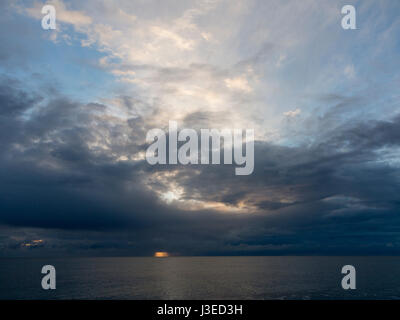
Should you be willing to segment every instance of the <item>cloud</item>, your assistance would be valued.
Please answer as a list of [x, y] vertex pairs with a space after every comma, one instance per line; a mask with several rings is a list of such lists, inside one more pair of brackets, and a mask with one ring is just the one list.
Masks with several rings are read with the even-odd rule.
[[[175, 2], [83, 1], [53, 1], [57, 5], [60, 25], [56, 43], [44, 45], [41, 31], [31, 31], [41, 17], [38, 3], [20, 6], [28, 16], [20, 16], [23, 27], [9, 18], [1, 21], [20, 34], [21, 40], [0, 32], [4, 44], [0, 50], [4, 75], [0, 80], [0, 143], [3, 151], [0, 156], [0, 251], [2, 255], [39, 254], [148, 255], [161, 250], [182, 254], [293, 254], [398, 253], [398, 207], [400, 120], [397, 101], [396, 48], [389, 44], [399, 25], [379, 23], [386, 36], [383, 40], [368, 25], [350, 38], [344, 37], [340, 25], [340, 15], [335, 4], [308, 0], [306, 4], [290, 1], [284, 4], [279, 1], [257, 2], [225, 1]], [[146, 132], [153, 128], [166, 128], [169, 120], [176, 120], [181, 128], [254, 128], [256, 133], [254, 174], [238, 178], [229, 165], [191, 166], [149, 166], [144, 159]], [[369, 22], [373, 1], [365, 1], [359, 7]], [[388, 52], [383, 55], [373, 48], [376, 40], [383, 41]], [[48, 49], [58, 53], [54, 59], [37, 60]], [[75, 88], [71, 84], [88, 74], [88, 85]], [[77, 63], [68, 57], [72, 53], [89, 61]], [[343, 84], [343, 75], [352, 78], [352, 87]], [[24, 35], [28, 31], [32, 34], [30, 43]], [[29, 50], [37, 53], [30, 58]]]
[[[35, 235], [23, 236], [18, 246], [7, 245], [7, 252], [13, 252], [36, 239], [46, 239], [38, 249], [50, 252], [67, 248], [83, 254], [95, 251], [138, 254], [148, 254], [162, 243], [167, 251], [192, 254], [290, 253], [317, 249], [324, 244], [328, 250], [344, 250], [345, 243], [328, 237], [348, 238], [354, 248], [360, 248], [356, 238], [361, 236], [370, 239], [372, 247], [382, 244], [379, 239], [372, 240], [376, 228], [387, 234], [382, 240], [397, 243], [389, 235], [396, 222], [398, 176], [397, 167], [378, 161], [385, 146], [400, 146], [399, 116], [389, 121], [378, 121], [355, 124], [309, 147], [285, 147], [263, 142], [256, 143], [256, 167], [253, 175], [238, 179], [227, 166], [191, 166], [151, 167], [142, 160], [133, 160], [131, 156], [144, 150], [143, 140], [147, 120], [134, 118], [123, 121], [108, 115], [108, 105], [89, 104], [83, 105], [61, 97], [56, 97], [40, 107], [43, 101], [34, 94], [11, 88], [4, 83], [0, 86], [3, 104], [2, 123], [13, 123], [2, 143], [4, 150], [0, 167], [1, 212], [0, 221], [4, 225], [33, 230]], [[54, 233], [55, 229], [63, 230], [66, 238], [60, 241]], [[21, 114], [32, 108], [29, 118], [20, 118]], [[15, 243], [7, 236], [2, 243]], [[194, 114], [192, 120], [201, 118], [201, 114]], [[132, 234], [124, 240], [122, 234]], [[81, 241], [74, 240], [80, 233]], [[120, 161], [125, 154], [130, 157]], [[83, 236], [81, 230], [88, 230]]]
[[251, 92], [252, 90], [252, 88], [250, 87], [248, 82], [246, 78], [241, 77], [237, 77], [235, 78], [229, 78], [225, 79], [225, 83], [228, 88], [245, 92]]
[[355, 70], [354, 65], [347, 65], [344, 70], [344, 73], [347, 78], [352, 79], [355, 77]]
[[297, 108], [297, 109], [289, 111], [283, 113], [284, 115], [285, 116], [290, 118], [291, 117], [295, 117], [299, 115], [301, 113], [301, 109]]
[[[56, 17], [59, 22], [70, 24], [74, 26], [78, 29], [91, 24], [93, 20], [88, 16], [81, 12], [76, 10], [69, 10], [62, 0], [51, 0], [46, 4], [55, 6], [56, 12]], [[25, 10], [28, 15], [37, 19], [42, 19], [44, 15], [41, 12], [43, 4], [35, 2], [33, 7], [27, 8], [20, 7], [20, 10]]]

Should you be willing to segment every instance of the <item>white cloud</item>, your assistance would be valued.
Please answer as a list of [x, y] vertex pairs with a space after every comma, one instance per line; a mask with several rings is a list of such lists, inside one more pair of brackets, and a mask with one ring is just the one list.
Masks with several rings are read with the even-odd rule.
[[[345, 61], [346, 55], [338, 57], [336, 50], [342, 50], [346, 44], [338, 47], [334, 44], [342, 37], [341, 28], [337, 28], [341, 17], [334, 3], [311, 0], [282, 2], [278, 0], [260, 1], [220, 0], [176, 1], [141, 1], [123, 0], [110, 2], [105, 0], [69, 1], [67, 6], [60, 0], [55, 0], [56, 5], [61, 9], [57, 12], [60, 23], [69, 23], [80, 36], [68, 40], [69, 44], [78, 38], [82, 46], [89, 46], [102, 52], [106, 56], [98, 60], [99, 66], [113, 75], [126, 92], [146, 102], [153, 116], [152, 123], [161, 125], [171, 119], [179, 121], [196, 112], [209, 113], [210, 127], [229, 127], [254, 128], [258, 139], [270, 139], [272, 133], [284, 130], [278, 116], [295, 117], [301, 113], [300, 109], [284, 112], [281, 106], [294, 105], [306, 95], [315, 96], [320, 92], [327, 92], [346, 76], [351, 78], [356, 76], [354, 65], [341, 64], [339, 73], [337, 64], [328, 62], [320, 57], [332, 56], [329, 61]], [[39, 4], [27, 10], [29, 15], [41, 19]], [[283, 66], [288, 63], [289, 56], [291, 67], [290, 73]], [[224, 113], [224, 117], [210, 116]], [[63, 34], [71, 31], [60, 29]]]
[[[73, 10], [69, 10], [64, 3], [60, 0], [51, 0], [46, 3], [54, 6], [56, 10], [56, 17], [58, 22], [66, 23], [74, 25], [76, 27], [81, 27], [89, 25], [92, 23], [92, 18], [82, 12]], [[42, 19], [43, 15], [41, 14], [41, 10], [44, 4], [41, 3], [36, 2], [32, 8], [21, 9], [26, 11], [26, 13], [32, 17], [39, 19]]]
[[355, 76], [355, 70], [354, 65], [350, 64], [348, 65], [344, 68], [344, 72], [345, 76], [349, 79], [353, 79]]
[[233, 78], [228, 78], [224, 80], [227, 87], [231, 89], [246, 92], [250, 92], [253, 90], [252, 89], [247, 80], [245, 77], [239, 77], [241, 76]]
[[283, 113], [284, 115], [285, 116], [291, 118], [298, 116], [300, 113], [301, 115], [301, 109], [297, 108], [297, 109], [289, 111]]
[[278, 59], [276, 65], [278, 68], [282, 66], [286, 60], [287, 58], [288, 57], [284, 54], [281, 54]]

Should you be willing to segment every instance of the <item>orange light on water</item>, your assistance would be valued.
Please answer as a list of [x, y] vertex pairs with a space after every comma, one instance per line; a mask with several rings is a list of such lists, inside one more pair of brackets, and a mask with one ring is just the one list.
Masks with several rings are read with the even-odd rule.
[[167, 257], [169, 256], [168, 252], [155, 252], [154, 255], [154, 257], [161, 258]]

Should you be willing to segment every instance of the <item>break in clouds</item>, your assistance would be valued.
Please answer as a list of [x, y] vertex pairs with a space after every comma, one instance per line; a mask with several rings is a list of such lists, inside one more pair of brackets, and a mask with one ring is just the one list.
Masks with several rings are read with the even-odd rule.
[[[50, 1], [57, 9], [57, 30], [41, 29], [41, 3], [36, 1], [5, 1], [0, 6], [0, 147], [0, 254], [4, 256], [45, 254], [98, 255], [151, 255], [158, 250], [180, 255], [335, 254], [399, 253], [400, 170], [399, 49], [399, 3], [390, 0], [378, 5], [373, 1], [357, 3], [357, 30], [344, 30], [341, 26], [341, 3], [314, 1], [259, 1], [198, 1], [179, 3], [168, 1], [157, 3], [137, 1]], [[145, 135], [154, 127], [168, 132], [169, 120], [177, 121], [180, 127], [198, 131], [203, 128], [254, 128], [254, 171], [248, 176], [235, 175], [235, 164], [205, 165], [149, 165], [145, 156], [149, 145]]]

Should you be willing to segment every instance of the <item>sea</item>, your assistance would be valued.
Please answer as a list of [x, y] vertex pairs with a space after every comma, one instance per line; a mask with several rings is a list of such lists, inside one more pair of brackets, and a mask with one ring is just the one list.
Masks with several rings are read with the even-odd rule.
[[[343, 257], [287, 256], [259, 256], [255, 257], [170, 257], [166, 258], [138, 257], [65, 258], [0, 258], [0, 299], [121, 299], [210, 300], [241, 299], [250, 300], [283, 299], [307, 300], [314, 299], [400, 299], [400, 257], [358, 257], [347, 256]], [[41, 270], [44, 265], [53, 265], [56, 270], [56, 290], [44, 290], [41, 285], [42, 277]], [[344, 276], [341, 272], [343, 265], [353, 265], [356, 271], [356, 289], [343, 290], [341, 283]]]

